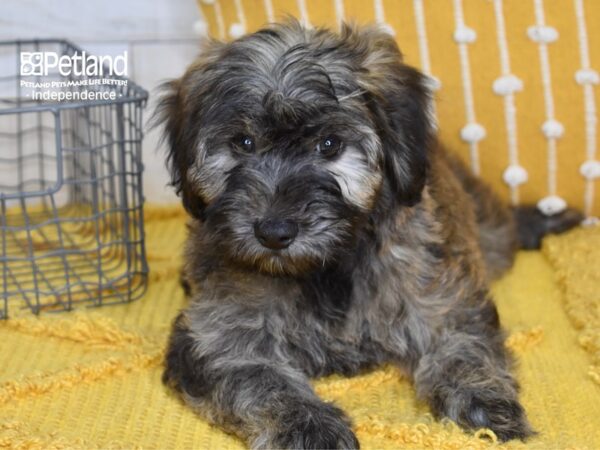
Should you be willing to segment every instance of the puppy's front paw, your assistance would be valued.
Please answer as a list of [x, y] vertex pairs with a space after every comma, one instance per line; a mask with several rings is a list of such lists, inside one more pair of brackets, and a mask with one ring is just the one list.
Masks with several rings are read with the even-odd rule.
[[535, 434], [528, 422], [523, 408], [517, 400], [513, 400], [500, 398], [483, 398], [474, 396], [471, 401], [468, 407], [463, 413], [463, 419], [470, 428], [479, 428], [483, 427], [491, 429], [496, 435], [500, 441], [507, 441], [513, 439], [524, 439]]
[[282, 414], [277, 424], [277, 430], [263, 442], [255, 442], [255, 448], [315, 449], [359, 449], [360, 445], [350, 426], [350, 421], [340, 409], [330, 404], [324, 403], [303, 405], [302, 407], [288, 411]]
[[464, 428], [473, 430], [481, 428], [487, 428], [493, 431], [501, 442], [513, 439], [524, 439], [535, 434], [528, 422], [523, 408], [516, 399], [508, 397], [504, 398], [498, 395], [486, 395], [479, 393], [459, 391], [448, 397], [442, 402], [433, 403], [442, 409], [436, 408], [436, 415], [444, 415], [455, 421]]

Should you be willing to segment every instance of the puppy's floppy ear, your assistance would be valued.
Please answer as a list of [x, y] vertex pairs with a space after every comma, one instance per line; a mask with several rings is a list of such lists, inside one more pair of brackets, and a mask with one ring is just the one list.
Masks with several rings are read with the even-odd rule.
[[205, 203], [199, 195], [195, 193], [187, 177], [187, 171], [202, 155], [197, 155], [197, 132], [199, 117], [202, 113], [203, 101], [209, 90], [208, 84], [204, 78], [204, 73], [209, 64], [216, 59], [223, 44], [217, 41], [206, 41], [199, 57], [187, 70], [182, 78], [166, 82], [161, 86], [162, 94], [157, 107], [151, 120], [152, 126], [163, 126], [163, 140], [167, 145], [167, 156], [166, 161], [171, 177], [171, 183], [180, 197], [185, 208], [192, 216], [201, 219], [203, 214]]
[[431, 100], [431, 93], [427, 86], [427, 78], [416, 69], [403, 64], [401, 53], [392, 37], [374, 26], [355, 30], [347, 29], [347, 33], [355, 35], [359, 48], [363, 50], [362, 68], [363, 72], [359, 76], [359, 82], [366, 93], [367, 101], [374, 118], [383, 145], [385, 174], [392, 192], [400, 204], [411, 206], [419, 202], [425, 184], [428, 166], [428, 149], [433, 132], [430, 114]]
[[197, 218], [202, 218], [202, 212], [205, 205], [201, 198], [193, 193], [186, 176], [187, 169], [194, 162], [194, 143], [190, 141], [185, 132], [186, 123], [183, 84], [183, 78], [164, 83], [161, 87], [163, 93], [152, 118], [152, 126], [163, 126], [163, 140], [167, 145], [166, 165], [170, 173], [171, 184], [182, 199], [183, 206], [191, 215]]

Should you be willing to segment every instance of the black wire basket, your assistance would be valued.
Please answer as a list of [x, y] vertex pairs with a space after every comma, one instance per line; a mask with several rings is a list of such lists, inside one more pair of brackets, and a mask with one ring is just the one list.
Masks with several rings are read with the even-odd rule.
[[9, 311], [28, 310], [34, 313], [70, 310], [78, 304], [96, 306], [130, 301], [141, 296], [146, 288], [148, 270], [144, 244], [142, 173], [142, 114], [148, 95], [146, 91], [125, 78], [114, 74], [106, 67], [101, 77], [73, 70], [67, 75], [59, 69], [41, 74], [23, 73], [23, 54], [36, 55], [67, 56], [81, 55], [84, 51], [64, 40], [25, 41], [0, 42], [0, 318], [8, 318]]

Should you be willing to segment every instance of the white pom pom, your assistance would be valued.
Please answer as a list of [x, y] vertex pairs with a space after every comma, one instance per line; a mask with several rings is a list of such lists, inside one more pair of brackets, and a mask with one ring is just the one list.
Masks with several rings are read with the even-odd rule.
[[380, 29], [386, 33], [392, 36], [395, 36], [396, 34], [394, 28], [390, 25], [386, 23], [382, 23], [381, 25], [380, 23]]
[[585, 162], [580, 166], [580, 172], [582, 176], [588, 180], [594, 180], [600, 178], [600, 161], [596, 160], [589, 160]]
[[201, 20], [198, 20], [194, 22], [193, 27], [193, 31], [196, 35], [201, 36], [206, 36], [208, 31], [208, 28], [207, 23]]
[[202, 0], [203, 3], [207, 5], [213, 5], [215, 2], [215, 0]]
[[561, 123], [554, 119], [550, 119], [545, 122], [542, 126], [542, 131], [548, 139], [555, 138], [560, 138], [564, 133], [564, 127]]
[[551, 195], [544, 198], [540, 200], [537, 204], [537, 208], [545, 215], [550, 216], [561, 212], [565, 210], [567, 206], [567, 204], [565, 200], [555, 195]]
[[461, 129], [460, 135], [463, 140], [470, 143], [474, 143], [479, 141], [486, 137], [486, 132], [484, 127], [477, 123], [469, 123]]
[[239, 23], [234, 23], [230, 26], [229, 30], [229, 34], [231, 38], [236, 39], [242, 37], [246, 32], [246, 30], [243, 24]]
[[554, 28], [550, 26], [530, 26], [527, 31], [528, 37], [533, 41], [539, 43], [550, 43], [554, 42], [558, 39], [559, 35], [558, 31]]
[[441, 81], [436, 77], [429, 75], [430, 76], [426, 76], [425, 83], [427, 88], [428, 88], [433, 91], [438, 91], [441, 87]]
[[528, 174], [526, 170], [522, 167], [518, 165], [509, 165], [503, 174], [503, 178], [506, 183], [511, 187], [515, 187], [524, 183], [528, 180]]
[[461, 26], [455, 30], [454, 35], [454, 40], [458, 43], [466, 44], [474, 42], [477, 37], [476, 31], [471, 28], [466, 26]]
[[495, 80], [493, 84], [493, 91], [498, 95], [506, 95], [514, 93], [523, 90], [523, 81], [514, 75], [510, 74], [499, 77]]
[[575, 77], [577, 83], [581, 85], [590, 84], [600, 84], [600, 76], [596, 70], [590, 69], [581, 69], [576, 72]]

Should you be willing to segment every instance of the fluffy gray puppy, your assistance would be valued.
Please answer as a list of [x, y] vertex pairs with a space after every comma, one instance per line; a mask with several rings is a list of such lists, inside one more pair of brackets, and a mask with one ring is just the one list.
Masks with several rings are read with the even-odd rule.
[[428, 402], [434, 415], [448, 417], [467, 429], [490, 427], [502, 441], [533, 434], [521, 404], [496, 309], [488, 291], [489, 281], [509, 268], [518, 245], [537, 246], [543, 234], [575, 226], [581, 216], [572, 210], [548, 219], [529, 207], [512, 211], [443, 149], [432, 134], [430, 111], [431, 96], [425, 76], [403, 63], [401, 54], [393, 39], [376, 28], [344, 27], [339, 34], [322, 29], [304, 29], [296, 22], [270, 27], [230, 43], [210, 42], [180, 80], [169, 83], [158, 112], [158, 120], [164, 124], [173, 182], [191, 218], [185, 256], [184, 278], [190, 289], [190, 306], [175, 319], [163, 377], [192, 408], [212, 422], [243, 437], [252, 448], [359, 448], [348, 417], [336, 406], [318, 399], [308, 379], [334, 373], [352, 375], [384, 363], [397, 364], [413, 379], [418, 396]]

